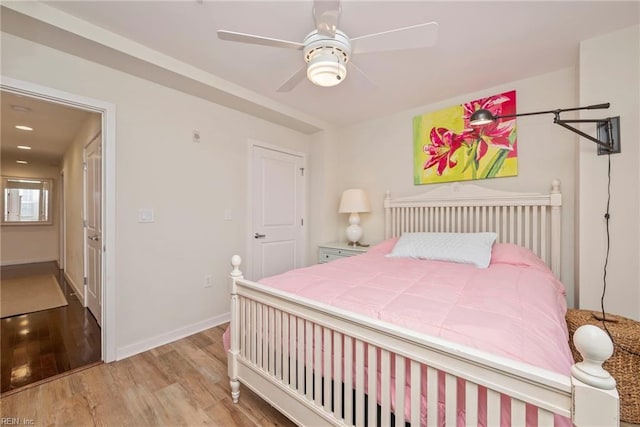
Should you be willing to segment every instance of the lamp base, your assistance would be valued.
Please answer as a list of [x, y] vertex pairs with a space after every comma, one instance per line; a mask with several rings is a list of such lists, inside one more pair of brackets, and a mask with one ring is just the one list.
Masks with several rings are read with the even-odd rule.
[[363, 231], [362, 233], [362, 228], [357, 224], [353, 224], [348, 227], [347, 226], [346, 232], [347, 238], [355, 248], [357, 245], [358, 240], [362, 237]]
[[354, 247], [356, 247], [358, 241], [362, 236], [363, 232], [361, 226], [359, 225], [360, 221], [359, 213], [351, 213], [349, 219], [350, 225], [347, 227], [346, 232], [347, 237]]

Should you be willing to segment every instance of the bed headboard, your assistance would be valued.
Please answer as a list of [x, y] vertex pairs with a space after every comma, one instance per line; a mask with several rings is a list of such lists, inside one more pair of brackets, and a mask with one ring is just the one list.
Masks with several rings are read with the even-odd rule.
[[517, 244], [529, 248], [541, 258], [551, 269], [556, 276], [560, 278], [561, 207], [562, 199], [559, 180], [553, 180], [550, 194], [540, 194], [507, 192], [488, 189], [476, 185], [455, 183], [439, 186], [435, 189], [416, 196], [393, 199], [388, 191], [384, 200], [385, 214], [385, 239], [398, 236], [405, 232], [429, 231], [434, 232], [478, 232], [489, 231], [497, 233], [497, 241]]

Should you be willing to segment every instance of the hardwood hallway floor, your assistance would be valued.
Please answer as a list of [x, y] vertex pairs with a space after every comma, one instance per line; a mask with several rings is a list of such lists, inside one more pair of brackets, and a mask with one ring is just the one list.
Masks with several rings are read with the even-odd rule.
[[79, 426], [189, 426], [200, 425], [227, 426], [293, 426], [293, 423], [245, 387], [241, 386], [239, 404], [232, 404], [227, 373], [226, 355], [222, 343], [223, 325], [117, 362], [95, 366], [2, 398], [2, 417], [26, 420], [34, 425]]
[[32, 275], [54, 274], [69, 304], [63, 307], [0, 319], [1, 348], [1, 390], [3, 394], [27, 385], [97, 362], [101, 361], [101, 331], [95, 319], [81, 304], [75, 295], [72, 287], [68, 285], [61, 271], [54, 262], [8, 266], [0, 268], [0, 276], [1, 280]]

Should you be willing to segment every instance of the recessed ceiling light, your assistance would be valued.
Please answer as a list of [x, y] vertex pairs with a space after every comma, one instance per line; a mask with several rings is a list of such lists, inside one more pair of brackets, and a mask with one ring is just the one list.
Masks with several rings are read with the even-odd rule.
[[20, 130], [31, 131], [34, 129], [28, 126], [22, 125], [16, 125], [15, 128]]
[[31, 150], [32, 148], [33, 147], [22, 145], [18, 145], [17, 147], [18, 149], [27, 150]]
[[28, 164], [28, 162], [23, 160], [17, 160], [16, 163], [21, 164]]

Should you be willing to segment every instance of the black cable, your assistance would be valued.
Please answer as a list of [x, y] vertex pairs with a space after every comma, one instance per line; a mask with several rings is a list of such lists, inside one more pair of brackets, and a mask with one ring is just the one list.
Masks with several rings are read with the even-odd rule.
[[608, 330], [606, 326], [606, 317], [604, 305], [604, 300], [606, 292], [607, 282], [607, 271], [610, 248], [610, 229], [609, 225], [610, 213], [610, 202], [611, 194], [610, 190], [611, 186], [611, 161], [610, 154], [608, 154], [608, 178], [606, 211], [604, 216], [606, 225], [606, 243], [607, 241], [605, 260], [603, 271], [603, 289], [601, 298], [602, 323], [605, 330], [613, 342], [613, 338]]
[[606, 211], [604, 216], [606, 225], [606, 253], [603, 271], [603, 289], [601, 297], [602, 324], [605, 330], [612, 342], [615, 348], [617, 346], [621, 350], [633, 355], [640, 357], [640, 353], [636, 352], [621, 345], [615, 342], [613, 337], [607, 327], [606, 322], [607, 322], [604, 304], [607, 284], [607, 270], [609, 258], [610, 246], [610, 226], [609, 228], [610, 212], [611, 186], [611, 155], [609, 152], [608, 157], [608, 173], [607, 196]]

